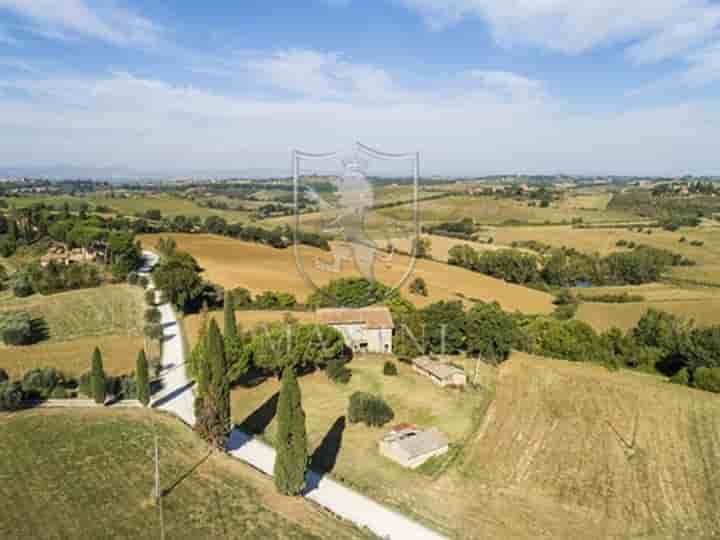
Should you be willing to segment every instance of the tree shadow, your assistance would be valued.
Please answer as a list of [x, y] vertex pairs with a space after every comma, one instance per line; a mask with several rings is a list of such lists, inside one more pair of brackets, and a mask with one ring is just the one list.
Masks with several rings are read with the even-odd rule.
[[279, 393], [276, 393], [272, 396], [239, 424], [239, 428], [247, 433], [256, 435], [263, 434], [276, 415]]
[[330, 473], [334, 469], [342, 443], [343, 434], [346, 426], [346, 420], [345, 416], [340, 416], [334, 423], [312, 455], [310, 459], [310, 468], [322, 474]]
[[31, 327], [31, 344], [36, 344], [43, 341], [50, 339], [50, 332], [49, 327], [46, 321], [42, 317], [38, 317], [32, 319], [30, 323]]
[[161, 494], [162, 497], [165, 497], [171, 494], [173, 490], [179, 486], [183, 481], [192, 475], [212, 454], [212, 449], [207, 454], [196, 463], [189, 469], [178, 477], [169, 487], [162, 489]]

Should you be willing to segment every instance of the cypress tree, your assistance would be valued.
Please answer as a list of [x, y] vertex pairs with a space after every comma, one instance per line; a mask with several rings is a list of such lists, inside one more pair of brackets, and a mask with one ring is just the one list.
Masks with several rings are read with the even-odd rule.
[[148, 368], [148, 364], [145, 353], [142, 349], [138, 354], [136, 366], [136, 379], [138, 400], [145, 406], [149, 405], [150, 397], [150, 392]]
[[237, 336], [237, 325], [235, 315], [235, 308], [233, 295], [230, 291], [226, 291], [224, 301], [224, 330], [225, 338], [230, 341], [234, 340]]
[[274, 480], [278, 492], [291, 496], [296, 496], [300, 494], [305, 486], [305, 475], [308, 461], [307, 440], [305, 417], [301, 402], [301, 392], [293, 367], [289, 366], [283, 370], [282, 383], [277, 407], [278, 423], [276, 442], [277, 457], [274, 466]]
[[92, 393], [96, 403], [100, 404], [104, 404], [106, 397], [106, 383], [101, 351], [96, 347], [94, 350], [92, 357], [91, 382]]
[[198, 367], [198, 397], [196, 401], [197, 429], [201, 436], [214, 445], [220, 447], [224, 446], [230, 427], [230, 391], [224, 349], [224, 342], [217, 324], [214, 319], [209, 322], [207, 334], [205, 338], [204, 355]]

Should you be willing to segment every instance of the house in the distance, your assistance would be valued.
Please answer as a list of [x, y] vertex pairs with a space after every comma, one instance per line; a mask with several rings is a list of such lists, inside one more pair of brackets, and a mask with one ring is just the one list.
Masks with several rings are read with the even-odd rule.
[[426, 356], [422, 356], [413, 360], [413, 369], [418, 373], [429, 378], [435, 383], [441, 386], [465, 386], [467, 383], [467, 376], [463, 370], [452, 365], [436, 361]]
[[394, 427], [379, 443], [380, 454], [408, 468], [416, 468], [432, 457], [444, 454], [449, 450], [448, 438], [436, 428], [422, 430], [411, 424], [401, 424]]
[[386, 307], [370, 307], [361, 309], [339, 308], [332, 308], [318, 309], [316, 313], [317, 322], [334, 328], [341, 332], [348, 347], [355, 352], [386, 353], [392, 353], [392, 341], [394, 325], [390, 310]]

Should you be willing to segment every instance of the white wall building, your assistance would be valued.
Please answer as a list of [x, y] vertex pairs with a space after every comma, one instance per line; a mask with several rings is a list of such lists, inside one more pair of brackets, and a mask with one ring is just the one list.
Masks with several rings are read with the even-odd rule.
[[330, 326], [341, 332], [347, 346], [356, 352], [387, 353], [392, 353], [392, 341], [394, 325], [389, 309], [385, 307], [370, 307], [361, 309], [335, 308], [319, 309], [316, 313], [316, 318], [318, 323]]

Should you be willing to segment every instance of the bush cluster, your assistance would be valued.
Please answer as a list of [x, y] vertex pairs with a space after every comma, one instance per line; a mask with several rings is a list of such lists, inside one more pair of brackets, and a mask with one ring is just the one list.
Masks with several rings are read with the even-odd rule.
[[346, 361], [342, 358], [333, 358], [327, 363], [326, 370], [326, 375], [331, 381], [342, 384], [347, 384], [350, 380], [352, 376], [352, 372], [346, 365]]
[[383, 374], [387, 376], [396, 376], [398, 375], [398, 371], [397, 367], [394, 363], [390, 361], [386, 361], [383, 366]]
[[348, 411], [348, 421], [351, 423], [364, 423], [368, 426], [375, 427], [383, 426], [394, 418], [394, 413], [390, 407], [381, 397], [363, 392], [355, 392], [350, 396]]
[[33, 321], [31, 315], [26, 312], [14, 312], [0, 316], [0, 336], [5, 344], [9, 346], [23, 346], [32, 344], [35, 340]]

